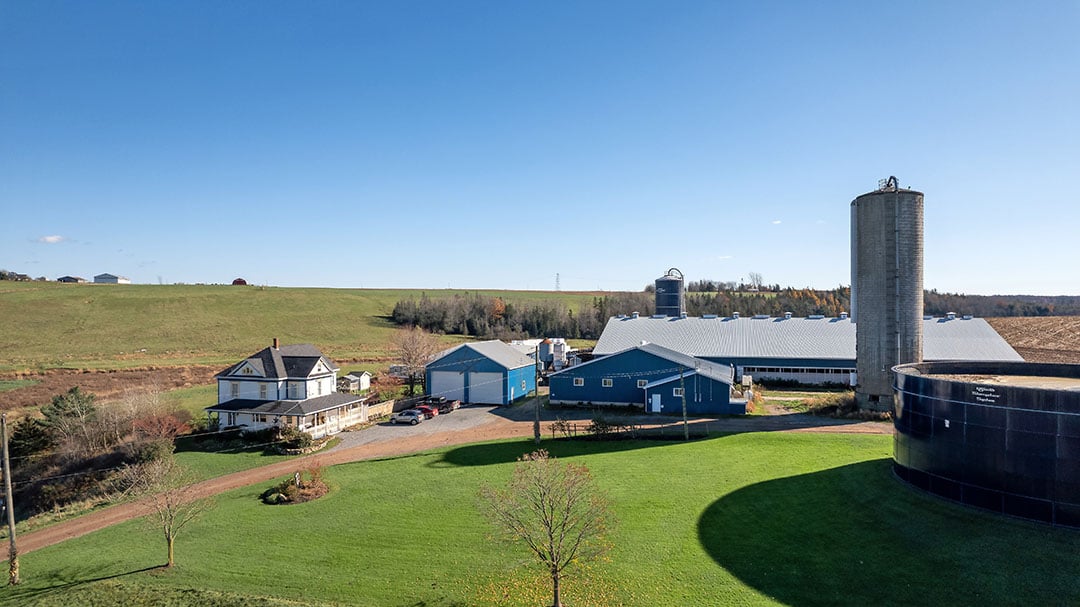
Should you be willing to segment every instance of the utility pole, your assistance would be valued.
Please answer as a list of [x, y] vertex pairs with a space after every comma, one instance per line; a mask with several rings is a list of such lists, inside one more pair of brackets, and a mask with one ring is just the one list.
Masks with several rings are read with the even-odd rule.
[[535, 376], [535, 414], [533, 426], [534, 438], [534, 442], [537, 446], [541, 444], [540, 418], [540, 395], [539, 391], [541, 374], [540, 369], [541, 362], [539, 356], [540, 346], [538, 343], [535, 350], [534, 368]]
[[0, 415], [0, 443], [2, 443], [3, 470], [5, 499], [4, 505], [7, 515], [7, 521], [9, 529], [9, 585], [16, 585], [20, 583], [19, 573], [18, 554], [16, 543], [15, 523], [8, 444], [6, 413]]
[[684, 426], [684, 440], [689, 441], [689, 434], [687, 412], [684, 377], [684, 368], [680, 366], [680, 387], [682, 398], [682, 411]]

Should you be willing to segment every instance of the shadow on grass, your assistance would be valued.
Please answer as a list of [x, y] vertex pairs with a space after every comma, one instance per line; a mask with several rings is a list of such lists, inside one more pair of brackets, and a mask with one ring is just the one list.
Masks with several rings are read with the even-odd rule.
[[[431, 467], [482, 466], [515, 462], [523, 455], [539, 449], [545, 449], [553, 456], [563, 458], [602, 453], [611, 453], [668, 447], [684, 443], [681, 439], [677, 440], [609, 440], [573, 439], [564, 438], [556, 439], [545, 438], [538, 448], [531, 439], [464, 445], [445, 452], [441, 458], [427, 465]], [[691, 442], [719, 439], [719, 435], [706, 438], [691, 438]]]
[[161, 570], [165, 570], [163, 566], [159, 565], [108, 575], [93, 575], [97, 572], [64, 570], [51, 573], [45, 581], [33, 580], [33, 574], [26, 572], [23, 576], [32, 576], [22, 584], [14, 587], [8, 587], [4, 593], [0, 593], [0, 600], [6, 601], [13, 600], [18, 604], [25, 600], [47, 596], [54, 593], [60, 593], [93, 583], [116, 579], [141, 573]]
[[793, 477], [771, 480], [742, 488], [712, 503], [699, 517], [698, 534], [703, 548], [720, 565], [758, 591], [788, 605], [981, 604], [1080, 604], [1080, 534], [977, 512], [914, 491], [892, 476], [890, 459], [880, 459]]

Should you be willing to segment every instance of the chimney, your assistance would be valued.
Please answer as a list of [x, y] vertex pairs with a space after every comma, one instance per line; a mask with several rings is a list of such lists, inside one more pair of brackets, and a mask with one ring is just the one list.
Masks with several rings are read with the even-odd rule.
[[272, 347], [275, 349], [279, 349], [279, 340], [276, 336], [273, 340]]

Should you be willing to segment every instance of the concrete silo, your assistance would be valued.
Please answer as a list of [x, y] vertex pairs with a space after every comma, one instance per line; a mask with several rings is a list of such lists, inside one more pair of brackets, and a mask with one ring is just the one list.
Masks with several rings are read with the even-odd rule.
[[685, 314], [684, 277], [680, 270], [671, 267], [664, 276], [655, 280], [655, 292], [656, 314], [674, 317], [679, 317]]
[[860, 409], [891, 410], [893, 397], [893, 366], [922, 361], [923, 272], [923, 193], [901, 188], [894, 176], [882, 182], [878, 190], [857, 197], [851, 204], [851, 269], [852, 275], [851, 320], [856, 323], [856, 364], [857, 376], [856, 397]]

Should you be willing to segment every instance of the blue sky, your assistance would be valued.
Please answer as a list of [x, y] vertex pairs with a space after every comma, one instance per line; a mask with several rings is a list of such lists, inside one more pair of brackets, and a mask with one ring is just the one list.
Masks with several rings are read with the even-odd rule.
[[926, 288], [969, 293], [1080, 294], [1080, 208], [1076, 184], [1080, 171], [1080, 3], [1076, 2], [403, 2], [3, 2], [0, 12], [0, 267], [39, 276], [122, 274], [139, 283], [248, 281], [285, 286], [553, 289], [557, 273], [563, 290], [638, 290], [674, 265], [692, 279], [738, 280], [755, 271], [768, 283], [826, 288], [849, 283], [849, 203], [889, 174], [925, 194]]

